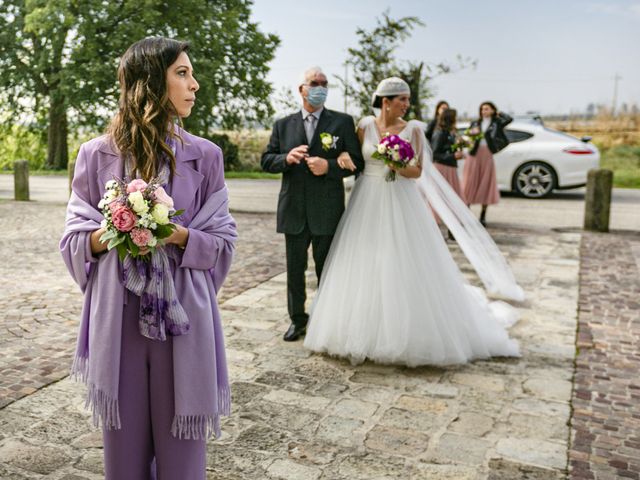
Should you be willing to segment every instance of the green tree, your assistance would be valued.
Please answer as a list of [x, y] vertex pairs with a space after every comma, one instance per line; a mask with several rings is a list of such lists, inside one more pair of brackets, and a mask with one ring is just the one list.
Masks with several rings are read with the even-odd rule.
[[407, 113], [407, 118], [416, 118], [422, 121], [426, 101], [433, 96], [433, 90], [430, 86], [430, 81], [438, 75], [449, 73], [457, 69], [475, 65], [475, 61], [457, 56], [455, 66], [445, 63], [431, 64], [424, 61], [399, 61], [395, 59], [395, 51], [412, 33], [415, 28], [426, 25], [417, 17], [411, 16], [394, 19], [389, 16], [387, 9], [377, 20], [377, 26], [370, 31], [357, 27], [358, 47], [348, 49], [347, 65], [351, 67], [353, 74], [349, 80], [338, 76], [349, 101], [357, 107], [362, 115], [371, 111], [371, 96], [379, 82], [383, 79], [392, 76], [403, 78], [411, 87], [410, 108]]
[[178, 2], [159, 0], [123, 0], [110, 2], [99, 0], [13, 0], [9, 3], [0, 0], [0, 95], [9, 99], [0, 108], [21, 119], [27, 118], [47, 129], [47, 167], [65, 168], [68, 160], [67, 139], [70, 127], [104, 128], [117, 106], [118, 89], [116, 75], [118, 58], [132, 42], [148, 36], [161, 35], [190, 41], [192, 45], [191, 57], [201, 89], [193, 112], [184, 125], [196, 134], [206, 134], [214, 127], [230, 128], [244, 122], [265, 122], [273, 112], [268, 98], [272, 88], [266, 80], [268, 65], [279, 42], [277, 35], [260, 33], [256, 24], [250, 21], [252, 0], [182, 0]]

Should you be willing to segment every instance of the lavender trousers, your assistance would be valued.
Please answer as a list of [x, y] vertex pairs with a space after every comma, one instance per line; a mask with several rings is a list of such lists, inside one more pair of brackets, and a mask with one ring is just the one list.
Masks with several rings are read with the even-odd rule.
[[127, 292], [127, 300], [124, 306], [119, 383], [119, 404], [122, 429], [118, 430], [103, 430], [105, 475], [105, 480], [204, 480], [206, 476], [206, 442], [202, 440], [187, 440], [174, 438], [170, 433], [174, 412], [173, 352], [171, 336], [165, 341], [152, 340], [140, 335], [138, 326], [139, 308], [139, 297]]

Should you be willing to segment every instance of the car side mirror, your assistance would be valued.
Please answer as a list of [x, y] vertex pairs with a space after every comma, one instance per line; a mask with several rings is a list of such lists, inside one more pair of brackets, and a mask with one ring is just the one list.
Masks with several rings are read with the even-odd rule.
[[582, 136], [581, 139], [582, 142], [587, 143], [591, 141], [592, 140], [592, 136]]

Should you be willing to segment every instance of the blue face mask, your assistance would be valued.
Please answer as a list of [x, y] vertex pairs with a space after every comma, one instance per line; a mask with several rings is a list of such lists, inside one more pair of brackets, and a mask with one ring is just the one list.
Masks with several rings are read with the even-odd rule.
[[314, 107], [318, 107], [324, 104], [326, 100], [328, 93], [328, 89], [325, 87], [318, 86], [316, 87], [308, 87], [308, 92], [307, 99], [308, 103]]

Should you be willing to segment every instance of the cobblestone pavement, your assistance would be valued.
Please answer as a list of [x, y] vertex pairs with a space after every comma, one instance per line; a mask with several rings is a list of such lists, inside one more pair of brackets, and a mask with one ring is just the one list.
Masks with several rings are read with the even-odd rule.
[[[66, 376], [74, 349], [77, 324], [81, 306], [81, 293], [65, 269], [57, 247], [64, 223], [65, 206], [61, 204], [0, 202], [0, 229], [3, 233], [3, 240], [0, 244], [0, 256], [3, 260], [0, 266], [0, 352], [0, 408]], [[235, 214], [240, 232], [236, 257], [228, 280], [219, 295], [223, 301], [284, 271], [284, 241], [275, 232], [275, 215]]]
[[640, 234], [586, 234], [582, 235], [579, 303], [578, 350], [573, 398], [572, 439], [569, 457], [571, 478], [604, 480], [621, 478], [640, 479]]
[[[528, 300], [518, 305], [522, 319], [510, 331], [522, 343], [522, 359], [495, 359], [452, 368], [404, 368], [367, 363], [358, 365], [306, 351], [300, 342], [286, 343], [280, 339], [287, 323], [284, 273], [264, 281], [282, 268], [282, 240], [273, 233], [273, 216], [237, 215], [241, 228], [256, 229], [244, 233], [251, 254], [239, 254], [229, 286], [225, 287], [222, 311], [232, 383], [233, 414], [223, 422], [223, 438], [209, 444], [208, 478], [225, 480], [284, 479], [342, 480], [365, 479], [560, 479], [566, 476], [578, 289], [579, 233], [510, 228], [491, 231], [528, 295]], [[77, 480], [102, 478], [101, 435], [93, 429], [84, 406], [84, 387], [66, 378], [0, 409], [0, 478], [16, 480], [30, 479]], [[48, 319], [49, 303], [37, 303], [47, 306], [39, 338], [42, 343], [27, 353], [34, 359], [52, 357], [47, 347], [74, 336], [79, 296], [55, 254], [48, 254], [44, 245], [26, 260], [12, 256], [4, 269], [10, 276], [12, 300], [30, 295], [40, 300], [53, 282], [60, 287], [46, 302], [60, 301], [59, 321]], [[0, 221], [17, 215], [46, 222], [42, 236], [57, 242], [63, 210], [0, 203]], [[24, 277], [14, 270], [41, 267], [42, 259], [52, 265], [29, 290], [16, 282]], [[63, 375], [69, 365], [69, 350], [52, 360]], [[458, 250], [451, 248], [471, 282], [477, 281]], [[26, 229], [1, 249], [25, 245]], [[3, 351], [16, 337], [7, 329], [3, 334]], [[28, 356], [18, 356], [18, 349], [9, 351], [16, 365]], [[30, 302], [26, 300], [22, 319], [27, 322]]]

